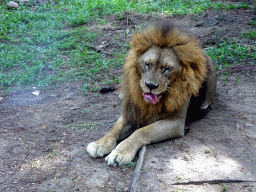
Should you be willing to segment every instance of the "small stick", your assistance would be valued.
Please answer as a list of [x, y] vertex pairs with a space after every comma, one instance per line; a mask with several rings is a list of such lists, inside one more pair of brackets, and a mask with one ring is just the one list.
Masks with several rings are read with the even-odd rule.
[[140, 150], [139, 154], [139, 158], [137, 162], [137, 163], [133, 176], [132, 184], [131, 185], [130, 192], [135, 192], [137, 191], [137, 187], [139, 182], [141, 169], [143, 164], [145, 152], [146, 152], [146, 146], [143, 146]]
[[195, 181], [179, 182], [174, 183], [171, 185], [191, 185], [189, 184], [194, 185], [204, 185], [205, 183], [212, 184], [228, 183], [236, 183], [251, 182], [256, 182], [256, 181], [250, 180], [239, 180], [227, 179], [221, 180], [221, 179], [219, 180], [207, 180]]

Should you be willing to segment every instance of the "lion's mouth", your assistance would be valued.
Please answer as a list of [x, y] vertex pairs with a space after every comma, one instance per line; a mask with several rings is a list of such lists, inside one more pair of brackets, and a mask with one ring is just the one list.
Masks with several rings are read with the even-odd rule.
[[144, 92], [142, 95], [142, 96], [151, 102], [151, 103], [156, 104], [158, 100], [158, 95], [156, 94]]

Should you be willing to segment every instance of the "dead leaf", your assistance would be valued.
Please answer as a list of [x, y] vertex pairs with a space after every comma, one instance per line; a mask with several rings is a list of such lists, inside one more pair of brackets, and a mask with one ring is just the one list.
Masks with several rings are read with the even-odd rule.
[[46, 125], [42, 128], [47, 129], [48, 129], [48, 126]]

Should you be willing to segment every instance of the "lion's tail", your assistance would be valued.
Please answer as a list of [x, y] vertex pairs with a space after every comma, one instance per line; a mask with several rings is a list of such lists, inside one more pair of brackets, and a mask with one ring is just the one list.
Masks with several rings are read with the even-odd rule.
[[114, 86], [110, 86], [108, 87], [104, 87], [100, 89], [100, 93], [106, 93], [115, 91], [120, 87]]

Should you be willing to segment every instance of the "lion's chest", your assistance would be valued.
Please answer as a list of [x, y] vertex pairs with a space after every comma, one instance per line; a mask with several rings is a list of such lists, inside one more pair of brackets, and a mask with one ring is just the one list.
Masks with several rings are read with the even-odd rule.
[[128, 122], [132, 123], [136, 128], [140, 128], [156, 122], [162, 119], [170, 118], [171, 114], [167, 113], [163, 110], [152, 108], [143, 109], [136, 107], [134, 107], [128, 114], [127, 118]]

